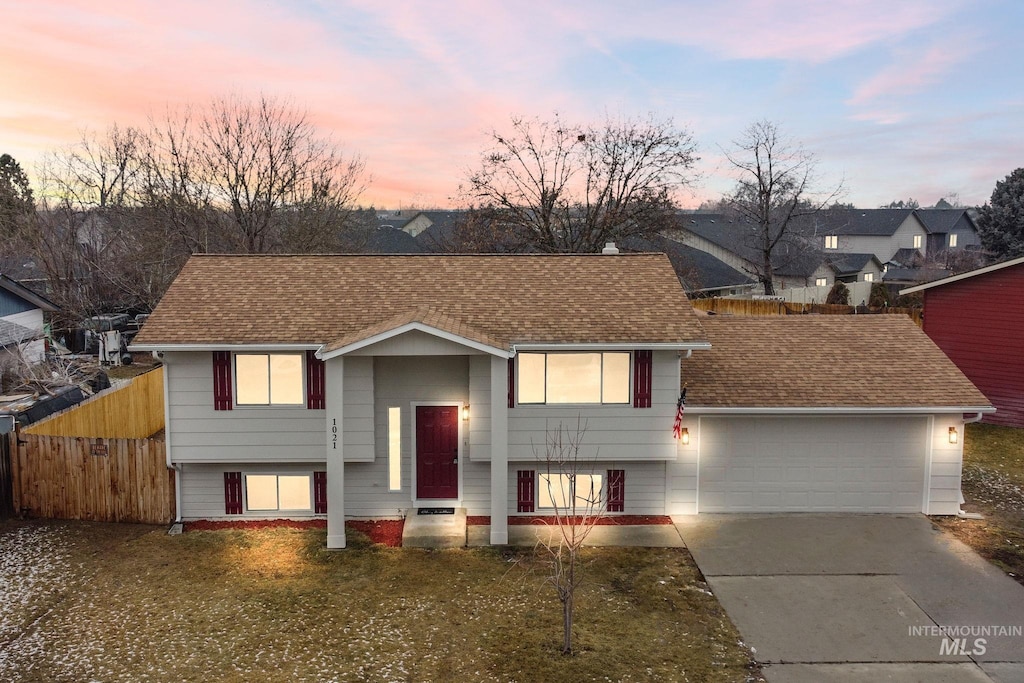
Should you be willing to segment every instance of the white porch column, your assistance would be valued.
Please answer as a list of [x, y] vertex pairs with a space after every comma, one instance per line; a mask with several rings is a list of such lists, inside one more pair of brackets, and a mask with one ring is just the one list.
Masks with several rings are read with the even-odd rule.
[[495, 545], [504, 545], [508, 543], [508, 431], [508, 360], [497, 356], [491, 356], [491, 462], [491, 483], [490, 544]]
[[336, 357], [325, 362], [326, 449], [328, 518], [327, 523], [327, 548], [332, 549], [341, 549], [346, 548], [344, 499], [343, 420], [343, 379], [344, 357]]

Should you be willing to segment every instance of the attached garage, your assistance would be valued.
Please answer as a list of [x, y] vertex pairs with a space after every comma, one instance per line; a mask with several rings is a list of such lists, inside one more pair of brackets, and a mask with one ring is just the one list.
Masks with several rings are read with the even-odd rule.
[[921, 510], [927, 458], [926, 445], [927, 417], [710, 417], [700, 419], [699, 506], [700, 512], [823, 512], [917, 512]]
[[712, 349], [696, 352], [681, 362], [681, 379], [687, 398], [677, 461], [668, 466], [667, 508], [670, 514], [722, 512], [834, 512], [955, 514], [959, 511], [964, 424], [993, 410], [989, 402], [909, 318], [893, 315], [852, 316], [706, 317], [702, 321]]

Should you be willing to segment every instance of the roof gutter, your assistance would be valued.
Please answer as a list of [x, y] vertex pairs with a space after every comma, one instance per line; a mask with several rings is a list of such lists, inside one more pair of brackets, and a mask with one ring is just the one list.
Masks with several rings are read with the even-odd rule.
[[710, 349], [712, 345], [708, 342], [674, 343], [651, 343], [638, 342], [632, 343], [525, 343], [512, 345], [513, 353], [535, 351], [587, 350], [624, 351], [629, 351], [637, 349], [651, 350], [686, 351]]
[[296, 344], [284, 344], [264, 343], [260, 344], [244, 343], [237, 344], [223, 343], [213, 343], [209, 344], [132, 344], [127, 349], [132, 352], [184, 352], [207, 351], [235, 351], [258, 350], [285, 351], [295, 351], [314, 350], [318, 349], [318, 345], [314, 343]]
[[984, 413], [994, 412], [995, 408], [991, 406], [961, 406], [877, 407], [858, 406], [840, 407], [720, 407], [706, 407], [695, 406], [686, 408], [686, 412], [698, 415], [833, 415], [895, 414], [912, 415], [977, 413], [979, 417]]

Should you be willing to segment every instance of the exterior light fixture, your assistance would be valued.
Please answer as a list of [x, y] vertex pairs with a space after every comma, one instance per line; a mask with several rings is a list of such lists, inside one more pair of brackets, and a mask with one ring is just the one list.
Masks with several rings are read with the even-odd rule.
[[949, 427], [948, 434], [949, 444], [958, 444], [958, 433], [956, 427]]
[[683, 445], [689, 445], [690, 437], [688, 432], [688, 428], [682, 428], [680, 435], [680, 440]]
[[468, 421], [470, 413], [470, 408], [469, 404], [464, 404], [462, 411], [462, 417], [463, 421]]

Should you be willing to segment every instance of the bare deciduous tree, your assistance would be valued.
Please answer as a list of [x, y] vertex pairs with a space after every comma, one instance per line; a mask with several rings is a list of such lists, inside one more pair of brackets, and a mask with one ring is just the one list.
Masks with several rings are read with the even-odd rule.
[[554, 521], [537, 543], [549, 560], [551, 572], [548, 580], [554, 588], [562, 606], [563, 639], [562, 654], [572, 654], [572, 633], [576, 592], [583, 580], [582, 550], [586, 540], [605, 511], [605, 500], [599, 483], [595, 484], [592, 465], [583, 460], [580, 451], [587, 426], [578, 420], [575, 429], [571, 430], [560, 423], [556, 429], [546, 431], [545, 455], [534, 454], [545, 462], [546, 474], [537, 486], [546, 488], [547, 495], [553, 504]]
[[671, 120], [608, 120], [602, 125], [572, 126], [557, 115], [550, 121], [513, 117], [510, 133], [490, 132], [490, 146], [483, 152], [479, 169], [470, 172], [462, 191], [465, 199], [490, 217], [494, 228], [512, 250], [527, 247], [550, 253], [597, 252], [608, 242], [658, 232], [672, 216], [675, 193], [690, 182], [696, 147], [689, 132], [675, 128]]
[[766, 295], [775, 294], [773, 276], [782, 268], [816, 250], [818, 246], [812, 241], [813, 232], [800, 229], [802, 225], [809, 225], [811, 221], [799, 222], [799, 218], [817, 213], [834, 201], [841, 193], [842, 183], [830, 191], [819, 190], [815, 156], [784, 136], [776, 123], [765, 120], [751, 124], [726, 156], [738, 174], [736, 189], [727, 199], [729, 208], [739, 219], [738, 224], [747, 228], [739, 237], [746, 247], [757, 254], [752, 273], [762, 284]]

